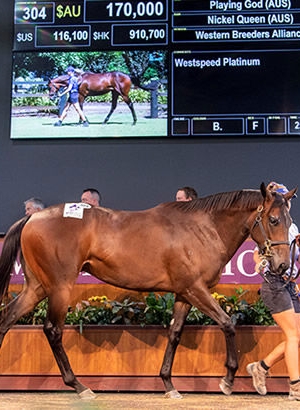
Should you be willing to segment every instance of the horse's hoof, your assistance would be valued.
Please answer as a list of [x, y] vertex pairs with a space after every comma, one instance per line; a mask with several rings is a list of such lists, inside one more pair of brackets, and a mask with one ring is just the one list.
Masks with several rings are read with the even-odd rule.
[[173, 390], [165, 393], [165, 398], [170, 399], [181, 399], [183, 398], [181, 394], [176, 390]]
[[233, 383], [228, 382], [224, 379], [226, 378], [222, 378], [221, 382], [220, 382], [219, 386], [222, 392], [226, 395], [230, 395], [232, 393], [232, 389]]
[[91, 400], [96, 398], [96, 394], [90, 389], [89, 388], [85, 390], [80, 393], [79, 394], [80, 399], [85, 400]]

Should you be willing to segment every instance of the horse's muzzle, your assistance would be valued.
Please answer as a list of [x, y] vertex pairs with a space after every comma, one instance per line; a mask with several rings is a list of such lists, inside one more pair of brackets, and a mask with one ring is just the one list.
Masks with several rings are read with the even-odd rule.
[[286, 272], [289, 267], [289, 264], [282, 262], [278, 267], [274, 266], [274, 263], [271, 263], [270, 270], [273, 274], [281, 276]]
[[278, 273], [281, 275], [283, 275], [289, 267], [289, 264], [287, 264], [283, 262], [283, 263], [280, 264], [278, 269]]

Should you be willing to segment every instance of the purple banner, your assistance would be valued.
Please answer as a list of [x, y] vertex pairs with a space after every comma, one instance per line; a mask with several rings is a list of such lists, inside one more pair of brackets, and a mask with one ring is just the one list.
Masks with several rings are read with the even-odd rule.
[[262, 282], [262, 278], [255, 270], [255, 264], [253, 260], [253, 253], [256, 246], [255, 242], [251, 240], [246, 240], [241, 246], [233, 257], [230, 261], [225, 267], [222, 273], [221, 279], [219, 283], [224, 284], [258, 284]]
[[[221, 279], [219, 283], [224, 284], [259, 284], [262, 280], [260, 276], [254, 270], [253, 254], [256, 244], [251, 240], [246, 240], [228, 264], [224, 268]], [[22, 284], [24, 281], [24, 276], [20, 262], [16, 261], [13, 269], [11, 281], [12, 284]], [[83, 284], [87, 284], [104, 283], [86, 272], [80, 272], [79, 276], [76, 283]], [[2, 249], [3, 242], [0, 238], [0, 254]]]

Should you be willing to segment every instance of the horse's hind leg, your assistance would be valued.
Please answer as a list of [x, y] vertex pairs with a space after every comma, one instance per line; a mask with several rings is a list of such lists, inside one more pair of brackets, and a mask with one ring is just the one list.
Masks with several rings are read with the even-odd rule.
[[75, 376], [72, 370], [66, 353], [63, 346], [62, 341], [63, 329], [65, 318], [67, 311], [69, 298], [65, 291], [55, 290], [55, 295], [49, 296], [49, 306], [47, 318], [44, 325], [44, 332], [47, 338], [61, 373], [64, 383], [68, 386], [72, 387], [79, 395], [83, 399], [92, 399], [96, 397], [94, 393], [88, 388], [80, 383]]
[[35, 284], [37, 285], [33, 286], [26, 284], [24, 288], [20, 294], [15, 298], [5, 307], [3, 309], [0, 314], [0, 346], [1, 346], [5, 335], [12, 326], [23, 316], [33, 310], [38, 303], [46, 297], [45, 293], [41, 285]]
[[132, 114], [133, 120], [133, 124], [131, 125], [135, 125], [137, 121], [137, 117], [134, 109], [133, 103], [130, 99], [130, 103], [129, 101], [128, 106]]
[[162, 379], [165, 386], [166, 394], [166, 398], [183, 398], [174, 387], [171, 378], [171, 374], [173, 362], [176, 350], [180, 340], [186, 318], [192, 306], [182, 301], [176, 300], [174, 306], [173, 314], [172, 319], [170, 325], [168, 337], [169, 338], [167, 347], [165, 353], [162, 366], [160, 371], [160, 375]]
[[135, 125], [137, 121], [137, 118], [133, 103], [131, 99], [126, 95], [122, 95], [123, 99], [128, 106], [131, 112], [133, 119], [133, 124], [131, 125]]

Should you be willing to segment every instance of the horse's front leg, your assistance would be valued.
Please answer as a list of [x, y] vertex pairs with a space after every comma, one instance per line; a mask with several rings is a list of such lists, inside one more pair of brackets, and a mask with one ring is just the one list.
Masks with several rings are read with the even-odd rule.
[[171, 378], [171, 374], [173, 362], [176, 350], [180, 340], [186, 318], [192, 306], [182, 301], [176, 300], [174, 306], [173, 314], [169, 329], [168, 338], [168, 344], [165, 353], [162, 366], [160, 372], [160, 376], [162, 379], [165, 386], [166, 394], [166, 398], [183, 398], [174, 387]]
[[103, 124], [106, 124], [110, 118], [115, 109], [117, 105], [117, 100], [119, 95], [116, 91], [112, 91], [112, 99], [111, 108], [108, 114], [103, 122]]
[[225, 365], [227, 369], [227, 374], [221, 381], [219, 386], [223, 393], [227, 395], [231, 394], [234, 381], [235, 374], [238, 368], [237, 352], [235, 338], [235, 328], [229, 316], [224, 311], [211, 295], [209, 289], [201, 282], [191, 289], [186, 289], [182, 296], [203, 313], [212, 318], [219, 326], [225, 335], [226, 347], [226, 358]]
[[226, 347], [226, 360], [225, 365], [227, 369], [227, 373], [225, 377], [221, 381], [219, 385], [220, 388], [224, 394], [228, 395], [232, 393], [232, 388], [234, 381], [235, 374], [238, 368], [238, 363], [236, 343], [235, 336], [235, 328], [228, 316], [228, 321], [224, 324], [220, 324], [221, 329], [225, 335]]

